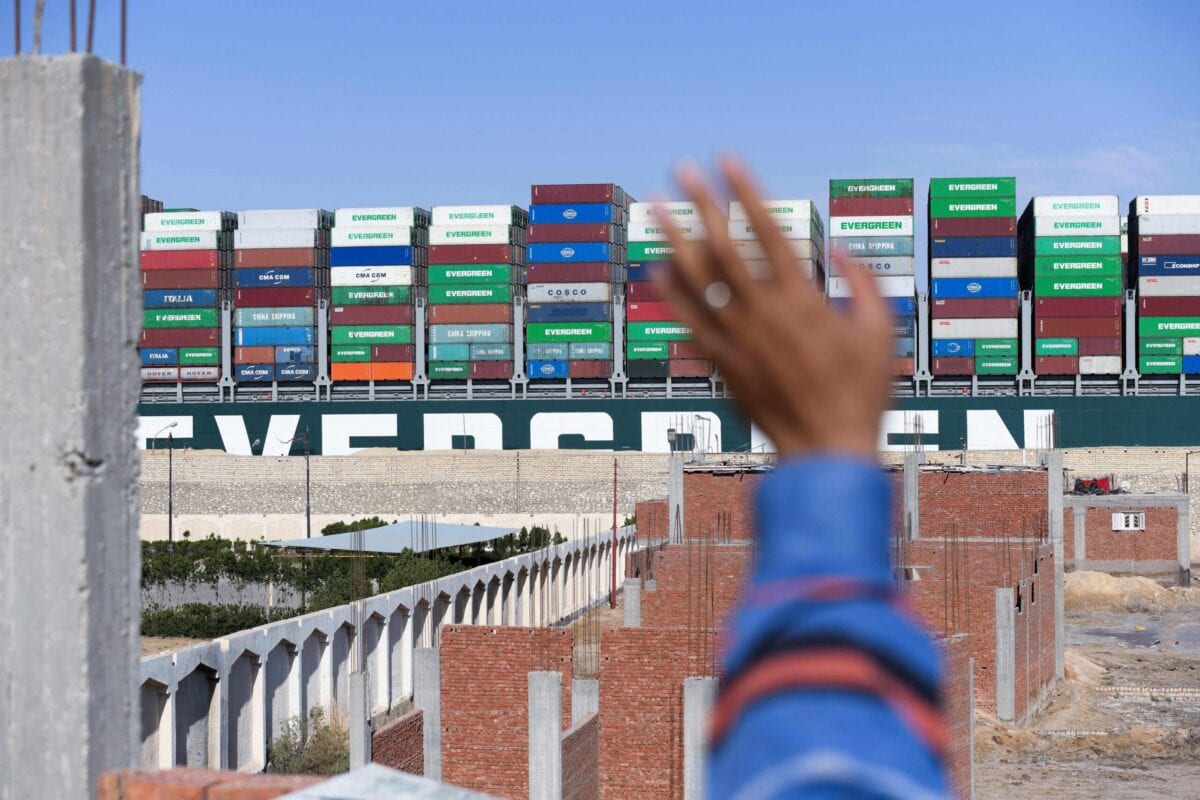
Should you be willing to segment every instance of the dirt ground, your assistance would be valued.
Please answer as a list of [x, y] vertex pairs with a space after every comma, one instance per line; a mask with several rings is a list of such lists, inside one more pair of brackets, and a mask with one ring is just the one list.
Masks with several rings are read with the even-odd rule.
[[1048, 707], [1028, 729], [1009, 729], [984, 713], [976, 716], [976, 797], [980, 800], [1101, 800], [1167, 800], [1200, 798], [1200, 590], [1184, 591], [1128, 582], [1133, 579], [1090, 578], [1086, 575], [1067, 587], [1066, 681]]
[[205, 641], [201, 639], [196, 639], [172, 637], [152, 637], [142, 636], [141, 641], [141, 657], [149, 656], [177, 650]]

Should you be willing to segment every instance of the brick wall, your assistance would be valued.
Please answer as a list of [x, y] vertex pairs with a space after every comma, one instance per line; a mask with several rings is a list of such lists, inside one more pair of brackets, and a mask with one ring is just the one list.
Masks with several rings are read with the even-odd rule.
[[681, 800], [683, 793], [682, 699], [684, 677], [714, 675], [715, 632], [630, 628], [605, 630], [601, 639], [600, 701], [600, 799], [605, 800]]
[[720, 529], [724, 537], [735, 540], [748, 540], [753, 538], [753, 489], [762, 476], [756, 473], [723, 474], [689, 471], [685, 470], [683, 478], [685, 538], [708, 538]]
[[600, 733], [599, 714], [592, 713], [562, 737], [563, 800], [595, 800], [599, 795], [599, 761]]
[[970, 655], [966, 634], [939, 639], [943, 658], [944, 672], [943, 695], [943, 712], [947, 723], [950, 739], [946, 756], [952, 786], [957, 797], [968, 798], [969, 794], [971, 768], [971, 742], [972, 718], [974, 713], [970, 682]]
[[[1177, 536], [1178, 513], [1175, 508], [1141, 507], [1135, 502], [1118, 510], [1130, 512], [1145, 511], [1147, 528], [1143, 531], [1112, 531], [1111, 514], [1119, 509], [1109, 508], [1078, 509], [1078, 513], [1084, 513], [1084, 558], [1089, 561], [1128, 561], [1136, 569], [1136, 562], [1155, 561], [1176, 562], [1178, 557]], [[1068, 564], [1076, 558], [1074, 509], [1064, 509], [1064, 551]]]
[[142, 771], [120, 770], [102, 774], [97, 787], [97, 800], [270, 800], [325, 781], [324, 777], [275, 775], [250, 775], [193, 768], [175, 768], [161, 771]]
[[703, 543], [698, 540], [690, 540], [685, 544], [669, 546], [658, 555], [654, 565], [655, 591], [642, 594], [642, 626], [649, 628], [699, 627], [703, 628], [722, 627], [742, 590], [751, 565], [753, 550], [749, 543], [724, 545]]
[[528, 792], [528, 673], [532, 671], [554, 671], [562, 673], [563, 703], [562, 730], [570, 728], [570, 711], [573, 635], [571, 629], [496, 627], [455, 625], [442, 628], [440, 642], [443, 781], [452, 784], [506, 798], [524, 798]]
[[997, 537], [1040, 536], [1047, 531], [1048, 474], [1045, 470], [1012, 472], [963, 472], [922, 470], [919, 476], [920, 538], [959, 537]]
[[423, 775], [423, 712], [418, 709], [383, 727], [372, 733], [372, 762], [415, 775]]
[[635, 506], [635, 513], [638, 536], [641, 541], [654, 541], [669, 538], [668, 500], [664, 499], [640, 501]]

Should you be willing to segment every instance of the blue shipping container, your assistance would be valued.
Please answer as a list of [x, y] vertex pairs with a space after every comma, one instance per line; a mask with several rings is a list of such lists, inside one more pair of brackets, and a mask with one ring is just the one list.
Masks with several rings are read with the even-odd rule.
[[526, 367], [527, 377], [531, 379], [556, 379], [567, 378], [569, 373], [569, 362], [561, 360], [553, 361], [528, 361]]
[[1186, 374], [1195, 374], [1200, 373], [1200, 355], [1186, 355], [1182, 357], [1182, 372]]
[[274, 380], [275, 372], [274, 364], [245, 364], [243, 365], [235, 365], [235, 370], [234, 379], [239, 382], [269, 382]]
[[630, 263], [627, 268], [627, 275], [626, 280], [629, 282], [648, 282], [652, 280], [654, 275], [666, 262], [658, 261], [653, 262], [640, 262]]
[[974, 357], [974, 339], [932, 339], [932, 356], [937, 357]]
[[[236, 288], [281, 287], [309, 287], [314, 286], [315, 270], [311, 268], [256, 268], [252, 269], [238, 269], [234, 271], [234, 284]], [[366, 250], [375, 248], [358, 248]]]
[[910, 256], [914, 255], [914, 237], [834, 237], [829, 239], [829, 251], [831, 255], [843, 255], [857, 257], [871, 257]]
[[612, 318], [612, 305], [608, 303], [544, 303], [527, 305], [527, 321], [532, 323], [547, 322], [610, 322]]
[[[883, 298], [890, 307], [892, 315], [896, 317], [910, 317], [916, 315], [916, 299], [912, 297], [889, 297]], [[851, 307], [852, 298], [839, 297], [830, 299], [830, 304], [834, 309], [844, 313], [848, 312]]]
[[555, 361], [568, 359], [569, 349], [567, 343], [531, 343], [526, 345], [526, 354], [530, 361]]
[[173, 366], [178, 364], [178, 352], [177, 348], [143, 348], [140, 352], [141, 362], [142, 366]]
[[897, 337], [893, 339], [894, 345], [894, 356], [902, 358], [913, 357], [915, 346], [913, 337]]
[[434, 361], [468, 361], [470, 358], [470, 345], [466, 343], [454, 343], [450, 344], [441, 343], [437, 344], [429, 344], [428, 351], [429, 360]]
[[915, 318], [894, 318], [892, 322], [892, 335], [896, 337], [911, 337], [915, 336], [915, 326], [916, 322]]
[[144, 290], [144, 297], [143, 306], [148, 309], [167, 308], [199, 308], [216, 307], [218, 303], [216, 289], [176, 289], [172, 290]]
[[331, 247], [330, 252], [330, 265], [335, 267], [340, 266], [404, 266], [413, 264], [413, 248], [409, 246], [382, 246], [360, 247]]
[[1139, 276], [1195, 276], [1200, 275], [1200, 255], [1165, 255], [1163, 256], [1144, 256], [1139, 259]]
[[930, 239], [930, 258], [958, 258], [1013, 257], [1017, 256], [1017, 237], [1005, 237], [939, 237]]
[[310, 346], [304, 346], [286, 345], [275, 347], [275, 360], [277, 364], [288, 363], [297, 363], [310, 364], [315, 363], [315, 348]]
[[617, 255], [617, 249], [608, 243], [540, 243], [527, 245], [527, 262], [535, 263], [611, 262]]
[[272, 328], [234, 328], [234, 346], [270, 346], [293, 345], [312, 345], [315, 341], [315, 330], [311, 327], [276, 327]]
[[1016, 297], [1018, 293], [1018, 283], [1016, 279], [1004, 278], [939, 278], [930, 280], [931, 297], [949, 299], [982, 298], [1007, 298]]
[[278, 381], [314, 381], [316, 373], [316, 367], [312, 364], [277, 364], [275, 367], [275, 373]]
[[530, 205], [529, 210], [529, 222], [534, 223], [600, 223], [613, 222], [616, 208], [612, 204], [600, 203], [590, 204], [552, 204]]

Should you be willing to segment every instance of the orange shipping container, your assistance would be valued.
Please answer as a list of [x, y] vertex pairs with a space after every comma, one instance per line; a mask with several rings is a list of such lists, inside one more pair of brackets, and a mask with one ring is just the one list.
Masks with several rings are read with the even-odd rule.
[[367, 381], [371, 380], [372, 363], [340, 363], [336, 362], [331, 364], [331, 379], [336, 382], [353, 381]]
[[240, 346], [235, 348], [234, 359], [234, 364], [272, 364], [275, 360], [275, 348], [272, 346]]
[[413, 362], [378, 362], [370, 364], [372, 378], [376, 381], [409, 381], [413, 379]]

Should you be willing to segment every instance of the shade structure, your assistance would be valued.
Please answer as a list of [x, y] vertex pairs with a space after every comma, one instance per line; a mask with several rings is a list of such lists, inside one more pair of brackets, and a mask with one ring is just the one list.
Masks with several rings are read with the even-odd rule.
[[[425, 552], [448, 547], [454, 547], [488, 541], [504, 536], [517, 533], [519, 529], [504, 527], [491, 527], [409, 520], [362, 531], [364, 552], [391, 554], [397, 554], [407, 550], [415, 552]], [[333, 552], [353, 551], [355, 534], [350, 532], [306, 538], [261, 542], [269, 547], [317, 550]]]

